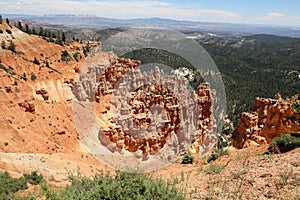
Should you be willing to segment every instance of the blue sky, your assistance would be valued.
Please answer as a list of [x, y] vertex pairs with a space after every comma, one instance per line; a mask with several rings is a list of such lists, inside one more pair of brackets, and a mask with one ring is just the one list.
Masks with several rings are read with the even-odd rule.
[[217, 22], [241, 23], [260, 24], [285, 25], [300, 26], [300, 1], [294, 0], [253, 0], [249, 1], [235, 0], [175, 0], [123, 0], [51, 0], [47, 1], [43, 0], [0, 0], [0, 13], [11, 14], [36, 14], [40, 15], [45, 14], [87, 14], [105, 17], [120, 18], [137, 18], [158, 17], [182, 20]]

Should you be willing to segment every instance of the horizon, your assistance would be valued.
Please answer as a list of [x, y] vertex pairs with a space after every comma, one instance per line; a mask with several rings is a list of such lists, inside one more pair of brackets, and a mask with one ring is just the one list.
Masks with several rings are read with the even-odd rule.
[[[0, 4], [0, 13], [19, 15], [42, 15], [47, 14], [92, 15], [99, 17], [119, 19], [130, 19], [153, 18], [171, 19], [181, 21], [203, 22], [260, 25], [283, 26], [293, 26], [300, 27], [300, 16], [297, 8], [300, 8], [300, 2], [296, 2], [289, 0], [283, 2], [279, 0], [264, 0], [266, 1], [255, 0], [251, 2], [240, 2], [236, 0], [229, 1], [221, 0], [214, 0], [202, 2], [192, 0], [188, 0], [184, 2], [177, 0], [143, 0], [139, 1], [135, 0], [127, 0], [123, 1], [119, 0], [55, 0], [50, 3], [40, 0], [3, 0]], [[121, 13], [118, 8], [122, 8]]]
[[[254, 23], [238, 22], [230, 22], [210, 21], [201, 21], [183, 20], [171, 18], [155, 17], [146, 17], [126, 18], [110, 17], [100, 16], [87, 14], [83, 14], [77, 13], [79, 14], [67, 13], [58, 13], [60, 14], [55, 13], [49, 14], [50, 13], [40, 14], [32, 14], [16, 13], [18, 14], [10, 13], [0, 13], [0, 15], [1, 15], [7, 18], [10, 16], [16, 17], [17, 16], [26, 16], [45, 17], [49, 17], [53, 16], [58, 17], [70, 16], [81, 17], [91, 17], [108, 19], [119, 20], [140, 20], [155, 19], [166, 20], [182, 22], [202, 23], [211, 24], [221, 24], [249, 26], [263, 27], [282, 28], [288, 28], [292, 29], [295, 28], [296, 30], [300, 29], [300, 24], [298, 25], [291, 25], [271, 24]], [[29, 20], [31, 19], [27, 19], [23, 18], [19, 20]]]

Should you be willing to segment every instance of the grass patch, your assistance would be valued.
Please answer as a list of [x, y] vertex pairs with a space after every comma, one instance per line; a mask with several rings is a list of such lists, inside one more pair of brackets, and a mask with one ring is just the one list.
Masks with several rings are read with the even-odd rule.
[[234, 174], [234, 178], [239, 178], [243, 175], [249, 173], [245, 170], [240, 170], [238, 171]]
[[213, 164], [208, 167], [209, 168], [203, 169], [199, 169], [200, 172], [209, 173], [220, 173], [224, 168], [224, 166], [222, 165], [215, 165]]

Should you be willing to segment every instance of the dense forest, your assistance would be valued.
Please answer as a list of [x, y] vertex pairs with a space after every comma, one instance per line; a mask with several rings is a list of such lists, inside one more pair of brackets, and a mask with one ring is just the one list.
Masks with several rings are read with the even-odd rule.
[[296, 94], [300, 89], [300, 39], [260, 34], [262, 35], [256, 35], [236, 38], [228, 44], [228, 39], [224, 38], [214, 38], [208, 41], [200, 42], [203, 47], [208, 51], [218, 67], [222, 75], [226, 90], [228, 109], [228, 113], [230, 117], [236, 124], [241, 113], [250, 110], [256, 97], [262, 97], [273, 98], [276, 93], [281, 93], [284, 98]]
[[[209, 53], [221, 72], [225, 86], [227, 98], [227, 111], [230, 119], [237, 125], [241, 113], [250, 110], [256, 97], [260, 97], [273, 98], [276, 93], [281, 93], [284, 98], [296, 94], [300, 88], [300, 39], [286, 37], [282, 37], [270, 35], [252, 35], [254, 36], [236, 37], [213, 37], [208, 40], [199, 42]], [[143, 64], [156, 62], [170, 66], [176, 69], [184, 66], [193, 69], [189, 62], [178, 56], [162, 50], [152, 49], [141, 49], [122, 55], [125, 57], [141, 60]], [[202, 80], [200, 76], [189, 83], [195, 88]]]

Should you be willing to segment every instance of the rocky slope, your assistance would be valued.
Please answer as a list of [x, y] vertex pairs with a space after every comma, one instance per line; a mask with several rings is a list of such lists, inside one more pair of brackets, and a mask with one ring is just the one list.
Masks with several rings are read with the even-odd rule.
[[235, 130], [232, 135], [233, 146], [237, 148], [243, 148], [252, 145], [258, 145], [270, 143], [274, 137], [280, 136], [282, 134], [286, 134], [293, 133], [300, 134], [300, 113], [296, 108], [300, 103], [299, 96], [300, 98], [300, 93], [288, 99], [282, 99], [280, 94], [276, 94], [276, 99], [257, 98], [254, 103], [253, 110], [249, 113], [242, 113], [239, 125]]
[[[0, 76], [0, 106], [2, 111], [0, 115], [0, 150], [5, 153], [64, 154], [86, 154], [83, 147], [86, 142], [82, 139], [95, 135], [99, 135], [91, 142], [100, 143], [109, 148], [112, 153], [126, 151], [133, 154], [135, 158], [146, 160], [158, 152], [168, 158], [170, 152], [166, 150], [167, 146], [173, 149], [176, 157], [188, 150], [194, 153], [207, 153], [215, 144], [216, 140], [214, 133], [216, 124], [212, 111], [215, 92], [211, 90], [209, 84], [202, 84], [197, 91], [187, 90], [187, 82], [178, 77], [166, 77], [157, 69], [150, 73], [143, 73], [138, 69], [141, 62], [128, 59], [118, 58], [113, 54], [101, 52], [84, 60], [84, 44], [74, 42], [70, 45], [60, 45], [48, 42], [39, 36], [28, 34], [3, 22], [0, 26], [1, 31], [0, 38], [3, 47], [0, 50], [1, 65]], [[93, 120], [85, 111], [78, 112], [73, 104], [73, 91], [78, 100], [95, 107], [97, 114]], [[126, 80], [122, 84], [118, 83], [126, 75], [137, 89], [130, 100], [123, 102], [124, 92], [130, 93], [130, 85], [126, 85]], [[117, 84], [122, 94], [114, 94], [115, 100], [110, 99]], [[142, 130], [147, 127], [146, 133], [139, 132], [139, 136], [134, 136], [133, 130], [138, 129]], [[77, 52], [81, 58], [77, 63], [72, 56]], [[63, 54], [66, 50], [70, 56], [64, 61]], [[111, 113], [113, 109], [121, 112]], [[103, 134], [98, 133], [99, 129], [103, 130]], [[91, 125], [91, 121], [95, 121], [95, 126]], [[139, 138], [143, 135], [147, 135], [147, 138]], [[80, 114], [74, 116], [74, 112]], [[89, 81], [94, 78], [94, 82]], [[120, 130], [120, 126], [124, 131]]]

